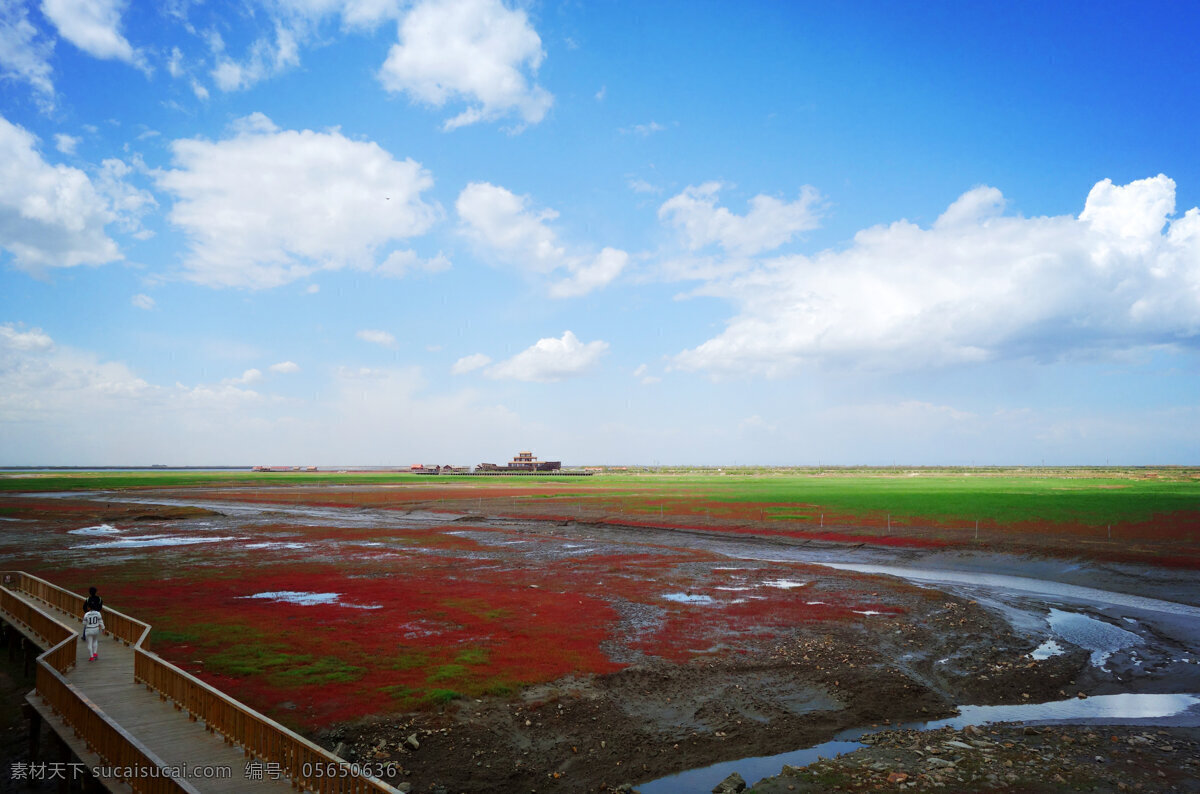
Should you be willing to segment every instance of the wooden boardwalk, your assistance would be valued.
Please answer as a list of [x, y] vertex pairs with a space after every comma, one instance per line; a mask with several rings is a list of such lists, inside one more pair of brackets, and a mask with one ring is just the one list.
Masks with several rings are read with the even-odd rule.
[[[38, 658], [37, 687], [27, 699], [87, 768], [103, 770], [96, 779], [113, 792], [289, 792], [296, 789], [332, 794], [399, 793], [378, 779], [350, 773], [352, 766], [139, 647], [150, 627], [118, 612], [104, 610], [108, 632], [101, 640], [97, 661], [89, 661], [77, 607], [84, 599], [27, 574], [5, 573], [0, 616], [46, 652]], [[131, 775], [121, 768], [104, 775], [106, 768], [136, 766], [143, 771]], [[68, 778], [78, 767], [66, 769]]]
[[[104, 636], [100, 642], [99, 660], [89, 663], [86, 643], [81, 638], [77, 645], [75, 667], [64, 676], [102, 711], [149, 749], [169, 766], [190, 772], [182, 777], [201, 792], [277, 791], [281, 794], [293, 791], [290, 782], [281, 776], [274, 780], [262, 773], [264, 764], [256, 764], [262, 780], [247, 778], [248, 759], [242, 750], [208, 731], [204, 725], [134, 680], [134, 651], [112, 636]], [[31, 701], [64, 739], [74, 738], [73, 733], [36, 694], [32, 692]], [[58, 611], [23, 593], [17, 593], [18, 598], [66, 623], [81, 624], [81, 619]], [[207, 779], [196, 776], [202, 773], [225, 774], [227, 769], [228, 779]], [[118, 780], [103, 780], [111, 789], [129, 791]], [[89, 766], [104, 764], [96, 755], [85, 763]]]

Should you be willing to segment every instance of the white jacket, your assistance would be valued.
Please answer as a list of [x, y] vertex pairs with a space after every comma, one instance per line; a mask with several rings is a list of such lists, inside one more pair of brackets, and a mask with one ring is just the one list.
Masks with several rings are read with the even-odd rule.
[[93, 629], [103, 631], [105, 628], [101, 613], [94, 610], [86, 613], [83, 618], [83, 625], [85, 632]]

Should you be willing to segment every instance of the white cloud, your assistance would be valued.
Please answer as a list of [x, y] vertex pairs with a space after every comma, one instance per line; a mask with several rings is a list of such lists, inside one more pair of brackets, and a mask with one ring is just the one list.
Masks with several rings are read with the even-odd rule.
[[1081, 216], [1024, 218], [999, 215], [1004, 199], [994, 188], [978, 187], [962, 196], [927, 230], [906, 221], [861, 230], [847, 249], [824, 251], [812, 257], [789, 256], [761, 262], [749, 272], [713, 279], [695, 292], [731, 299], [739, 310], [721, 334], [674, 357], [674, 367], [724, 373], [780, 375], [806, 365], [901, 369], [1030, 357], [1039, 360], [1190, 342], [1200, 336], [1200, 209], [1169, 221], [1175, 202], [1175, 183], [1163, 175], [1121, 186], [1102, 181], [1090, 192]]
[[801, 232], [817, 228], [819, 221], [817, 206], [820, 202], [820, 194], [810, 186], [803, 186], [796, 201], [788, 202], [760, 194], [750, 200], [750, 210], [743, 216], [735, 215], [726, 208], [716, 206], [717, 197], [722, 185], [715, 181], [696, 186], [690, 186], [660, 206], [658, 217], [678, 229], [690, 251], [714, 244], [733, 254], [749, 256], [779, 247]]
[[641, 364], [632, 373], [634, 377], [638, 379], [644, 385], [650, 385], [661, 382], [662, 378], [648, 374], [649, 370], [647, 364]]
[[12, 425], [40, 426], [44, 434], [46, 427], [74, 428], [98, 422], [96, 418], [123, 412], [133, 424], [143, 417], [146, 409], [162, 409], [172, 416], [174, 411], [205, 406], [219, 410], [231, 404], [257, 400], [260, 396], [230, 384], [188, 387], [177, 384], [173, 387], [154, 386], [137, 376], [122, 363], [105, 361], [92, 353], [58, 345], [40, 329], [24, 330], [11, 323], [0, 324], [0, 433], [12, 432]]
[[156, 173], [158, 186], [176, 197], [168, 219], [188, 235], [192, 251], [183, 264], [190, 279], [213, 286], [272, 287], [305, 277], [315, 271], [350, 266], [368, 269], [374, 266], [375, 250], [388, 243], [424, 233], [439, 216], [439, 207], [422, 202], [420, 194], [434, 184], [428, 172], [410, 158], [399, 162], [374, 142], [350, 140], [337, 131], [326, 132], [279, 130], [267, 117], [257, 113], [236, 122], [233, 137], [215, 142], [198, 139], [178, 139], [171, 144], [176, 169]]
[[414, 100], [437, 107], [462, 99], [469, 104], [464, 111], [444, 123], [443, 128], [448, 130], [481, 121], [491, 121], [515, 112], [525, 125], [541, 122], [553, 101], [552, 95], [526, 77], [536, 74], [544, 55], [540, 38], [523, 10], [507, 8], [500, 0], [420, 0], [400, 21], [398, 43], [393, 46], [378, 75], [387, 91], [408, 93]]
[[278, 374], [291, 374], [299, 372], [301, 368], [299, 365], [289, 360], [270, 365], [268, 368], [270, 372]]
[[42, 0], [41, 7], [43, 13], [56, 27], [60, 35], [95, 58], [120, 60], [144, 68], [144, 59], [140, 52], [136, 51], [120, 32], [121, 16], [126, 6], [125, 0]]
[[131, 297], [131, 304], [136, 307], [145, 310], [153, 310], [156, 306], [155, 300], [149, 295], [139, 293]]
[[183, 54], [179, 47], [174, 46], [168, 58], [167, 67], [168, 73], [174, 78], [179, 78], [185, 73], [182, 64]]
[[243, 385], [255, 382], [262, 379], [262, 372], [255, 368], [244, 370], [242, 376], [226, 379], [221, 383], [225, 385]]
[[[12, 324], [0, 324], [0, 465], [110, 465], [123, 463], [197, 465], [217, 463], [278, 462], [345, 464], [372, 462], [395, 464], [436, 458], [442, 462], [475, 463], [480, 449], [507, 449], [518, 435], [529, 431], [510, 410], [489, 403], [472, 390], [432, 394], [417, 368], [336, 373], [319, 399], [283, 399], [235, 384], [157, 385], [142, 379], [123, 363], [105, 360], [93, 353], [58, 345], [42, 331]], [[331, 425], [342, 431], [329, 435]]]
[[38, 31], [29, 20], [26, 4], [21, 0], [0, 0], [0, 77], [27, 83], [34, 91], [37, 102], [43, 111], [48, 112], [54, 109], [55, 96], [50, 59], [53, 52], [53, 41], [39, 35]]
[[629, 179], [627, 184], [633, 192], [645, 194], [650, 193], [657, 193], [661, 192], [661, 188], [656, 187], [645, 180], [638, 178]]
[[371, 29], [383, 21], [397, 19], [401, 16], [402, 8], [405, 4], [399, 0], [275, 0], [274, 5], [281, 17], [291, 20], [294, 25], [300, 22], [315, 24], [329, 17], [339, 16], [345, 28]]
[[95, 184], [97, 191], [105, 197], [116, 216], [117, 223], [125, 232], [136, 233], [141, 230], [141, 218], [157, 206], [157, 202], [150, 192], [136, 188], [127, 180], [134, 171], [133, 167], [118, 159], [110, 158], [104, 160], [96, 177]]
[[[294, 31], [277, 22], [273, 38], [259, 38], [252, 44], [246, 57], [240, 61], [229, 56], [224, 52], [223, 45], [216, 47], [216, 63], [211, 73], [216, 86], [226, 92], [246, 89], [262, 81], [299, 65], [299, 47]], [[214, 45], [221, 41], [219, 36], [210, 40]], [[208, 92], [203, 88], [205, 96], [199, 98], [206, 98]]]
[[39, 328], [25, 331], [15, 324], [11, 323], [0, 324], [0, 350], [24, 352], [53, 350], [54, 345], [53, 340]]
[[557, 298], [578, 297], [605, 286], [616, 278], [624, 269], [628, 261], [628, 254], [622, 250], [606, 247], [591, 259], [570, 258], [564, 264], [570, 275], [550, 286], [549, 295]]
[[396, 340], [393, 334], [382, 330], [364, 329], [357, 332], [356, 337], [364, 341], [387, 347], [395, 346]]
[[305, 291], [308, 294], [316, 294], [320, 292], [320, 286], [317, 284], [309, 284]]
[[433, 273], [445, 271], [451, 267], [449, 259], [441, 252], [428, 259], [422, 259], [413, 250], [398, 250], [393, 252], [373, 271], [377, 274], [394, 278], [401, 278], [413, 272], [426, 272]]
[[197, 98], [203, 101], [208, 100], [210, 95], [208, 89], [197, 81], [193, 80], [191, 83], [191, 87], [194, 94]]
[[586, 294], [611, 282], [622, 272], [628, 260], [628, 254], [618, 249], [606, 248], [591, 256], [572, 254], [558, 241], [556, 233], [546, 224], [558, 217], [558, 213], [551, 209], [533, 210], [528, 197], [516, 195], [502, 187], [479, 182], [469, 184], [457, 199], [456, 208], [461, 220], [463, 233], [501, 260], [537, 275], [561, 277], [549, 287], [552, 297], [572, 297]]
[[603, 101], [606, 96], [607, 90], [606, 86], [602, 86], [593, 97], [598, 101]]
[[120, 259], [121, 255], [115, 242], [105, 234], [105, 225], [120, 218], [112, 210], [102, 194], [83, 171], [62, 165], [52, 166], [44, 161], [37, 150], [34, 135], [0, 117], [0, 247], [12, 253], [16, 265], [26, 270], [100, 264]]
[[484, 374], [493, 379], [508, 379], [537, 382], [552, 382], [584, 374], [591, 370], [609, 347], [608, 342], [598, 341], [583, 343], [568, 329], [561, 338], [543, 338], [529, 348], [514, 356], [487, 369]]
[[56, 149], [60, 152], [67, 155], [75, 155], [77, 146], [81, 142], [81, 138], [62, 133], [54, 135]]
[[619, 132], [624, 135], [633, 134], [646, 137], [656, 132], [666, 130], [665, 126], [654, 121], [644, 124], [638, 124], [619, 129]]
[[476, 353], [458, 359], [451, 368], [451, 372], [455, 375], [464, 374], [484, 367], [491, 363], [492, 359], [487, 355], [480, 353]]

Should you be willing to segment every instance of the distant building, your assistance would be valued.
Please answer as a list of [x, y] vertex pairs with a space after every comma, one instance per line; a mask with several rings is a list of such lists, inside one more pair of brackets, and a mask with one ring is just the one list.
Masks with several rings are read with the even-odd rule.
[[561, 461], [540, 461], [529, 451], [521, 451], [509, 463], [506, 468], [510, 470], [519, 471], [553, 471], [561, 469]]

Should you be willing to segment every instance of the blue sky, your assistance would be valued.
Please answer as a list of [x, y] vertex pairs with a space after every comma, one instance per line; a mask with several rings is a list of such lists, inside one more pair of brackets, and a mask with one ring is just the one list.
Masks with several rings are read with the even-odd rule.
[[1186, 4], [880, 3], [514, 3], [509, 0], [287, 0], [133, 3], [111, 0], [0, 0], [0, 464], [397, 464], [504, 460], [519, 448], [572, 463], [813, 464], [1197, 464], [1200, 454], [1200, 168], [1196, 132], [1200, 114], [1200, 13]]

